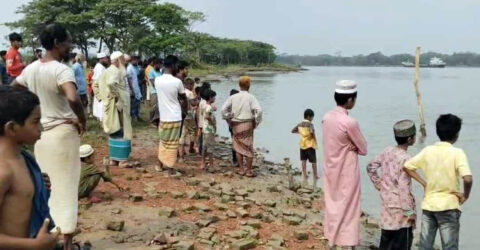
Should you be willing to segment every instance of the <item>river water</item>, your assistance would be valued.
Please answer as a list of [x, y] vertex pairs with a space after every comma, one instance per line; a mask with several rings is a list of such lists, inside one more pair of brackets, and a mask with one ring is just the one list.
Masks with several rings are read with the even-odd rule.
[[[413, 84], [414, 69], [410, 68], [392, 67], [309, 67], [308, 71], [282, 74], [264, 72], [251, 74], [253, 80], [251, 91], [258, 99], [264, 111], [264, 121], [256, 131], [255, 146], [269, 148], [267, 159], [280, 162], [285, 157], [290, 157], [296, 166], [300, 167], [298, 141], [298, 136], [290, 133], [291, 129], [303, 119], [303, 111], [307, 108], [313, 109], [316, 115], [314, 121], [318, 136], [321, 145], [321, 120], [324, 113], [335, 107], [333, 97], [335, 82], [342, 79], [352, 79], [358, 83], [359, 93], [356, 107], [349, 114], [357, 119], [368, 142], [369, 155], [361, 158], [362, 190], [362, 207], [368, 214], [380, 215], [380, 201], [378, 193], [371, 183], [365, 170], [368, 163], [387, 146], [395, 144], [392, 127], [397, 120], [412, 119], [419, 125], [415, 92]], [[451, 113], [458, 115], [463, 119], [463, 126], [459, 140], [456, 145], [464, 149], [468, 155], [473, 175], [477, 177], [480, 172], [476, 169], [480, 164], [479, 148], [480, 136], [480, 68], [453, 68], [435, 69], [421, 68], [420, 86], [423, 97], [428, 136], [424, 144], [418, 143], [408, 150], [412, 155], [417, 153], [426, 145], [434, 143], [438, 140], [435, 131], [435, 120], [440, 114]], [[480, 221], [480, 189], [477, 183], [473, 189], [470, 200], [464, 205], [461, 223], [461, 249], [480, 249], [480, 239], [475, 228]], [[232, 88], [238, 88], [237, 79], [231, 79], [212, 85], [217, 94], [217, 106], [221, 106]], [[414, 192], [417, 198], [417, 208], [420, 208], [422, 193], [419, 185], [414, 183]], [[218, 117], [220, 135], [228, 135], [227, 125]], [[322, 149], [320, 144], [317, 154], [320, 170], [323, 160]]]

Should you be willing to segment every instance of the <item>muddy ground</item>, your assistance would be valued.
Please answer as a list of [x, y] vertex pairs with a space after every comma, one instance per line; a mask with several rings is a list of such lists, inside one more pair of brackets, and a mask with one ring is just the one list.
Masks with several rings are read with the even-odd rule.
[[[328, 249], [326, 240], [323, 236], [323, 194], [321, 189], [306, 185], [300, 186], [296, 181], [292, 190], [284, 163], [276, 164], [264, 161], [265, 156], [260, 154], [255, 162], [257, 178], [247, 178], [235, 174], [235, 168], [230, 165], [230, 147], [228, 138], [218, 138], [219, 143], [215, 151], [219, 168], [215, 174], [199, 170], [199, 156], [191, 155], [177, 167], [187, 172], [181, 174], [155, 171], [157, 155], [157, 131], [146, 124], [135, 124], [132, 159], [141, 162], [141, 168], [112, 168], [113, 179], [128, 191], [121, 192], [109, 183], [100, 183], [93, 196], [100, 198], [100, 202], [92, 203], [87, 199], [81, 200], [78, 228], [79, 233], [75, 239], [82, 242], [90, 241], [95, 249]], [[109, 154], [106, 136], [101, 133], [95, 123], [90, 121], [90, 132], [84, 137], [83, 142], [92, 144], [96, 150], [94, 157], [97, 165], [101, 166], [104, 158]], [[370, 249], [379, 237], [378, 225], [374, 219], [363, 216], [362, 243], [361, 249]]]

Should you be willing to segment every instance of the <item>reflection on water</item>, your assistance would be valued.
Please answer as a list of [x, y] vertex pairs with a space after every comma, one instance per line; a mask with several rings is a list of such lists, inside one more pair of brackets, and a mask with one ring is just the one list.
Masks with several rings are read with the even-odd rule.
[[[289, 157], [296, 167], [300, 166], [299, 157], [298, 136], [290, 133], [291, 129], [303, 119], [303, 111], [307, 108], [314, 109], [316, 116], [314, 121], [319, 139], [321, 141], [321, 117], [334, 106], [333, 94], [335, 81], [342, 79], [355, 79], [359, 86], [359, 96], [356, 107], [350, 114], [359, 121], [369, 145], [369, 155], [361, 158], [362, 190], [363, 195], [362, 206], [367, 212], [378, 215], [380, 211], [380, 201], [377, 193], [367, 176], [365, 168], [369, 161], [387, 146], [395, 143], [392, 126], [397, 121], [403, 119], [418, 120], [415, 92], [413, 85], [413, 68], [377, 67], [311, 67], [309, 71], [285, 74], [278, 74], [258, 72], [252, 73], [253, 79], [251, 92], [258, 98], [264, 110], [264, 121], [256, 132], [255, 143], [257, 147], [267, 147], [271, 153], [266, 157], [279, 162], [285, 157]], [[409, 151], [412, 155], [420, 151], [424, 146], [437, 141], [434, 124], [439, 114], [452, 113], [459, 115], [465, 121], [457, 146], [463, 148], [469, 157], [470, 164], [474, 175], [479, 173], [476, 169], [480, 162], [477, 152], [480, 135], [477, 131], [480, 127], [480, 100], [478, 96], [480, 88], [480, 69], [472, 68], [452, 68], [436, 69], [422, 68], [420, 84], [424, 102], [428, 136], [425, 143], [413, 146]], [[461, 249], [475, 249], [480, 243], [474, 225], [480, 218], [480, 209], [476, 208], [480, 203], [480, 189], [475, 184], [471, 197], [464, 208], [462, 222]], [[236, 78], [212, 85], [217, 94], [217, 106], [221, 106], [232, 88], [238, 88]], [[228, 135], [227, 125], [218, 117], [220, 135]], [[423, 194], [419, 191], [419, 185], [414, 184], [418, 209]], [[320, 164], [323, 160], [322, 148], [316, 153]]]

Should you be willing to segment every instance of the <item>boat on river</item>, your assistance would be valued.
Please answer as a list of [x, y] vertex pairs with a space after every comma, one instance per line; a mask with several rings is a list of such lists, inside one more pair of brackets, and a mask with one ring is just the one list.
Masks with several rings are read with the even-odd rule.
[[[443, 68], [447, 65], [446, 64], [442, 59], [437, 57], [432, 57], [434, 58], [431, 58], [428, 64], [420, 64], [419, 67], [430, 68]], [[407, 62], [402, 62], [402, 66], [405, 67], [415, 67], [414, 63], [410, 61], [405, 61]]]

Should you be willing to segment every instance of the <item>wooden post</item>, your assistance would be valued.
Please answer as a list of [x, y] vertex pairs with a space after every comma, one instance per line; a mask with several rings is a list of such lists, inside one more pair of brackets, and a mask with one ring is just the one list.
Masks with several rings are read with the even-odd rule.
[[415, 76], [414, 83], [417, 99], [418, 109], [420, 121], [420, 132], [423, 139], [427, 136], [426, 131], [425, 121], [423, 105], [422, 100], [422, 96], [419, 87], [419, 79], [420, 69], [419, 71], [420, 58], [421, 48], [417, 47], [416, 51], [415, 62]]

